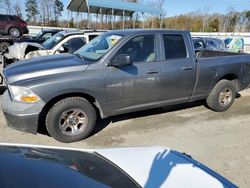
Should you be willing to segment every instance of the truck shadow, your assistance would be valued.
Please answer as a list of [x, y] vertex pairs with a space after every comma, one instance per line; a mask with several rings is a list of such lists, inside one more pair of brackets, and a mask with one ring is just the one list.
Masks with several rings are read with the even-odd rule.
[[103, 130], [105, 128], [112, 123], [113, 123], [130, 119], [134, 119], [144, 117], [160, 114], [168, 113], [191, 108], [205, 105], [205, 101], [203, 100], [199, 100], [201, 101], [196, 101], [191, 103], [187, 103], [170, 106], [159, 108], [158, 108], [147, 110], [136, 112], [120, 115], [119, 115], [105, 119], [102, 120], [100, 119], [97, 125], [95, 130], [91, 136], [92, 136]]
[[[99, 121], [97, 125], [95, 130], [91, 136], [92, 136], [103, 130], [105, 128], [111, 123], [113, 123], [130, 119], [134, 119], [143, 117], [166, 113], [178, 111], [188, 109], [195, 107], [201, 106], [205, 106], [206, 108], [210, 108], [206, 105], [206, 101], [204, 100], [200, 100], [194, 102], [181, 104], [175, 105], [159, 108], [147, 110], [136, 112], [120, 115], [116, 116], [101, 120], [101, 118]], [[241, 95], [240, 93], [236, 93], [236, 97], [237, 99], [241, 97]]]
[[[132, 119], [160, 114], [177, 111], [180, 110], [188, 109], [190, 108], [204, 105], [204, 101], [197, 101], [195, 102], [182, 104], [171, 106], [160, 108], [158, 108], [147, 110], [136, 112], [120, 115], [119, 115], [104, 119], [98, 118], [98, 122], [94, 131], [89, 137], [90, 137], [96, 134], [104, 129], [109, 125], [116, 122], [123, 121], [128, 119]], [[42, 116], [39, 121], [38, 131], [36, 131], [40, 134], [49, 136], [49, 135], [46, 129], [45, 122], [45, 116]]]

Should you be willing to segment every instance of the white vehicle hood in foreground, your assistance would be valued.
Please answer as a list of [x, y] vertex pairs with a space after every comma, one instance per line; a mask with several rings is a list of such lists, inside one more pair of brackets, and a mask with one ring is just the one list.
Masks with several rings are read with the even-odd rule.
[[170, 152], [170, 150], [165, 148], [159, 147], [147, 147], [143, 148], [129, 148], [111, 149], [97, 150], [97, 152], [106, 158], [114, 163], [122, 169], [142, 186], [142, 187], [149, 188], [153, 187], [170, 188], [224, 188], [223, 184], [211, 175], [199, 168], [189, 161]]
[[[126, 148], [103, 149], [87, 150], [71, 148], [65, 148], [46, 146], [28, 145], [14, 144], [0, 143], [0, 146], [28, 147], [37, 148], [65, 150], [91, 153], [97, 155], [106, 160], [124, 172], [124, 174], [129, 176], [142, 187], [147, 188], [236, 188], [238, 187], [210, 169], [189, 157], [179, 152], [162, 147], [148, 147]], [[105, 173], [104, 169], [101, 173]], [[74, 157], [75, 153], [71, 156]]]
[[11, 59], [16, 59], [20, 60], [24, 59], [26, 54], [25, 53], [26, 50], [28, 46], [32, 46], [36, 47], [40, 49], [44, 49], [44, 48], [41, 44], [29, 42], [23, 42], [21, 43], [17, 43], [9, 47], [8, 46], [8, 50], [9, 52], [5, 54], [6, 58]]

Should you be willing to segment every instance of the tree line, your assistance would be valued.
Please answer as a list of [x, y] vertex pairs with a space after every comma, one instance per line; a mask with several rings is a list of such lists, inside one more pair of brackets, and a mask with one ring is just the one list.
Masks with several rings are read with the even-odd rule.
[[193, 32], [249, 32], [250, 30], [250, 10], [248, 10], [240, 12], [233, 10], [235, 9], [230, 8], [228, 12], [225, 14], [220, 14], [216, 13], [210, 14], [207, 12], [198, 11], [186, 14], [164, 19], [164, 27], [168, 28], [177, 29], [185, 29], [189, 30]]
[[[155, 0], [151, 1], [150, 5], [161, 9], [164, 14], [162, 20], [158, 17], [153, 17], [148, 14], [144, 14], [136, 13], [131, 17], [125, 17], [125, 28], [134, 28], [132, 27], [141, 28], [143, 27], [148, 28], [160, 28], [160, 26], [167, 29], [184, 29], [196, 32], [250, 32], [250, 10], [246, 10], [241, 12], [237, 11], [230, 7], [225, 14], [215, 13], [211, 14], [211, 8], [206, 7], [202, 10], [197, 10], [197, 11], [172, 17], [167, 17], [167, 12], [164, 10], [165, 0]], [[0, 13], [15, 14], [22, 18], [25, 18], [30, 25], [49, 26], [87, 28], [87, 18], [86, 14], [81, 14], [73, 13], [68, 11], [67, 15], [67, 19], [61, 19], [63, 11], [65, 8], [61, 0], [25, 0], [24, 6], [25, 16], [23, 14], [19, 0], [0, 0]], [[111, 29], [112, 16], [108, 15], [101, 21], [97, 15], [91, 13], [91, 27], [99, 29]], [[115, 19], [113, 24], [115, 29], [119, 29], [123, 27], [123, 22], [121, 17]], [[124, 1], [136, 3], [146, 3], [141, 0], [122, 0]]]

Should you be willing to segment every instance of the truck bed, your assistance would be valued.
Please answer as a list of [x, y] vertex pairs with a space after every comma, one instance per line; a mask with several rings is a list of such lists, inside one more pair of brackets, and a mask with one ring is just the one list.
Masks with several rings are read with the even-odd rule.
[[192, 98], [198, 98], [202, 99], [207, 97], [209, 93], [218, 81], [222, 79], [234, 80], [238, 80], [236, 84], [237, 85], [236, 89], [239, 91], [249, 87], [250, 79], [250, 54], [242, 53], [238, 53], [218, 51], [202, 51], [196, 53], [197, 63], [197, 73], [195, 90], [193, 94]]
[[246, 53], [239, 53], [233, 52], [221, 51], [205, 50], [201, 50], [203, 51], [197, 51], [196, 54], [196, 58], [202, 58], [215, 57], [228, 56], [232, 56], [243, 55]]

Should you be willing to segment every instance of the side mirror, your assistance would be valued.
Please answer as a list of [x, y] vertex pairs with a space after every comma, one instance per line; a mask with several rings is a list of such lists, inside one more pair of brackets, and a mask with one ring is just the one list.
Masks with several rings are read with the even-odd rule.
[[65, 51], [64, 47], [62, 46], [61, 46], [56, 50], [61, 53]]
[[126, 54], [120, 54], [116, 56], [111, 59], [110, 64], [112, 66], [116, 67], [127, 66], [132, 65], [132, 60], [130, 55]]

